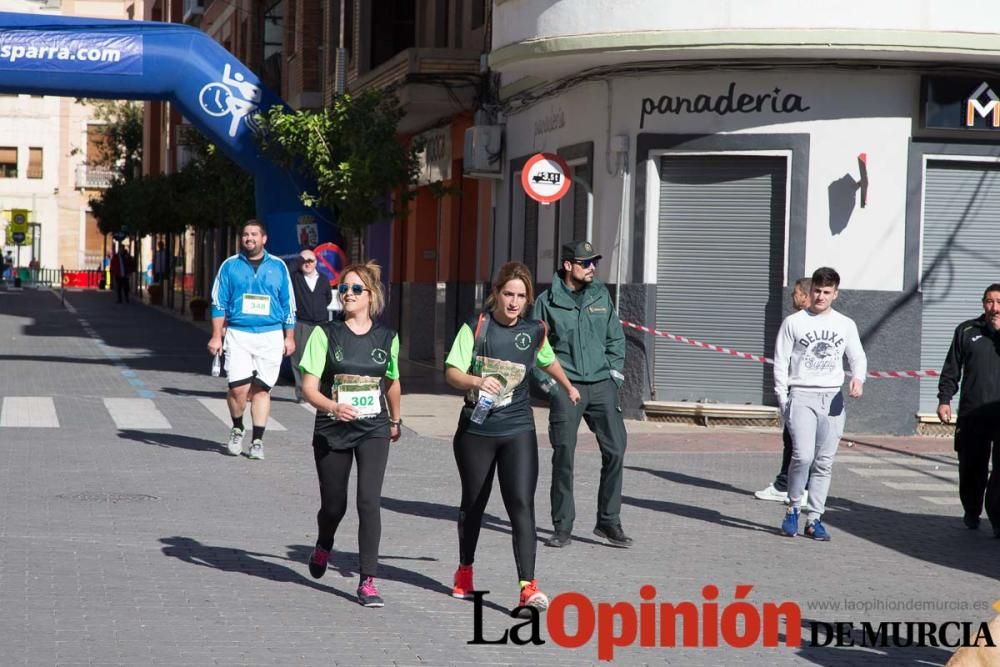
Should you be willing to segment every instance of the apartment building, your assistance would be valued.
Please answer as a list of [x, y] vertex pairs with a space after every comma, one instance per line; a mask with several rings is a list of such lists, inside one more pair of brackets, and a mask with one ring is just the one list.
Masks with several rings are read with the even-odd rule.
[[[490, 211], [493, 182], [468, 178], [463, 162], [466, 130], [474, 124], [477, 101], [484, 91], [483, 58], [487, 48], [487, 2], [483, 0], [387, 0], [377, 3], [343, 0], [346, 89], [352, 92], [381, 87], [394, 91], [407, 113], [399, 128], [403, 139], [424, 144], [420, 182], [404, 219], [372, 227], [368, 236], [370, 253], [390, 268], [391, 292], [389, 315], [401, 332], [403, 351], [409, 358], [441, 361], [460, 323], [473, 313], [482, 296], [480, 285], [490, 277]], [[337, 82], [336, 55], [340, 40], [341, 1], [324, 0], [326, 35], [324, 98], [330, 100]]]

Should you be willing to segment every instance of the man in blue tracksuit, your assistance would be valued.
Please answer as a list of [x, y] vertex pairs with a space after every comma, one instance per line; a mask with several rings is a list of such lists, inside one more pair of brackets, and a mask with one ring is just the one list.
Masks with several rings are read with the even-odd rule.
[[263, 435], [270, 411], [270, 389], [277, 383], [282, 357], [294, 353], [295, 301], [289, 271], [284, 261], [267, 253], [264, 248], [267, 240], [266, 229], [261, 221], [251, 220], [244, 225], [241, 234], [242, 252], [226, 259], [220, 267], [212, 289], [212, 336], [208, 344], [209, 353], [216, 355], [225, 350], [228, 387], [227, 401], [233, 424], [227, 445], [230, 454], [238, 456], [242, 453], [244, 432], [243, 416], [248, 399], [251, 405], [252, 429], [251, 445], [247, 454], [250, 459], [263, 460]]

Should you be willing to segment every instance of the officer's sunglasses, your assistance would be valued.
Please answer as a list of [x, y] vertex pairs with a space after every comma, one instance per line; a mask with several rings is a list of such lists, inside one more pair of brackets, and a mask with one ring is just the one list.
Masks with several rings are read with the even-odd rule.
[[581, 260], [574, 260], [571, 262], [580, 266], [584, 269], [588, 269], [592, 266], [596, 268], [598, 261], [597, 259], [585, 259]]
[[359, 296], [366, 291], [370, 291], [362, 284], [358, 283], [352, 284], [341, 284], [338, 286], [338, 290], [341, 295], [346, 295], [349, 290], [356, 296]]

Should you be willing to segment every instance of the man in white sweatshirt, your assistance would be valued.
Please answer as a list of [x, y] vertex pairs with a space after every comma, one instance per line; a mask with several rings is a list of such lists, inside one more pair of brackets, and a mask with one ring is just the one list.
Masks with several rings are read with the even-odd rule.
[[799, 504], [808, 480], [807, 522], [804, 535], [820, 541], [828, 541], [831, 537], [821, 521], [829, 488], [834, 456], [844, 429], [846, 414], [841, 390], [845, 377], [843, 358], [847, 357], [852, 373], [848, 394], [853, 398], [861, 397], [867, 370], [867, 361], [855, 322], [831, 308], [838, 295], [840, 276], [833, 268], [821, 267], [811, 277], [812, 301], [809, 307], [785, 318], [779, 331], [775, 348], [774, 380], [777, 399], [792, 438], [793, 450], [788, 482], [788, 506], [781, 528], [782, 534], [791, 537], [798, 533]]

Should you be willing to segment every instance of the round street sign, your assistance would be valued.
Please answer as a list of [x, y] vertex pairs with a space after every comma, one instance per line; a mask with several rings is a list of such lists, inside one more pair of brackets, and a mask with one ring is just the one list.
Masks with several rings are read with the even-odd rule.
[[529, 158], [525, 164], [521, 176], [522, 186], [529, 197], [544, 204], [549, 204], [558, 200], [565, 196], [571, 185], [571, 180], [567, 163], [557, 155], [549, 153], [539, 153]]

